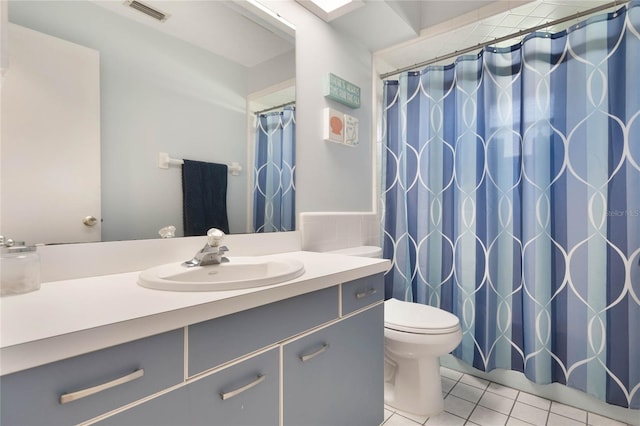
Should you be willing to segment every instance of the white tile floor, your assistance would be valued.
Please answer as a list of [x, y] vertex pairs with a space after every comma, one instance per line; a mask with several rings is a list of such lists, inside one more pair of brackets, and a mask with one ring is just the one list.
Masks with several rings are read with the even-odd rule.
[[493, 426], [503, 425], [518, 426], [544, 425], [549, 426], [622, 426], [626, 424], [602, 416], [510, 388], [449, 369], [441, 367], [442, 389], [445, 396], [445, 412], [433, 417], [418, 416], [397, 410], [385, 404], [385, 419], [382, 426], [412, 426], [421, 425], [434, 426], [443, 425], [460, 426], [464, 425]]

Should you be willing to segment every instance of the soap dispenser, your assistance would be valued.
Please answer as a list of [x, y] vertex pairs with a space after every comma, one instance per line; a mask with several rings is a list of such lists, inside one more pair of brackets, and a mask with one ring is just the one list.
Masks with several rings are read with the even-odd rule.
[[0, 296], [5, 296], [24, 293], [40, 289], [40, 260], [35, 246], [28, 246], [23, 242], [17, 242], [0, 236]]

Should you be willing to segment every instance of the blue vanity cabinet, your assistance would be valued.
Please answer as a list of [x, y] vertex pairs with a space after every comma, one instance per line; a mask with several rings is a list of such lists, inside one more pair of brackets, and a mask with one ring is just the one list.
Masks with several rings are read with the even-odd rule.
[[117, 425], [147, 425], [282, 426], [377, 425], [383, 421], [383, 328], [382, 274], [321, 289], [127, 343], [0, 377], [1, 404], [0, 421], [1, 426], [22, 426], [86, 424]]
[[383, 304], [379, 304], [284, 345], [283, 356], [283, 426], [323, 426], [332, 425], [367, 426], [380, 424], [383, 419], [383, 404], [384, 394], [383, 371], [384, 323]]
[[126, 425], [185, 426], [217, 425], [224, 426], [277, 426], [279, 422], [279, 347], [244, 360], [238, 364], [232, 365], [209, 375], [204, 375], [189, 381], [186, 385], [108, 418], [96, 424], [120, 426]]
[[188, 326], [188, 371], [190, 377], [276, 343], [338, 318], [339, 296], [338, 285], [296, 296], [244, 311]]
[[183, 328], [168, 332], [18, 372], [0, 377], [0, 424], [4, 426], [70, 425], [79, 423], [158, 392], [182, 382], [184, 361]]

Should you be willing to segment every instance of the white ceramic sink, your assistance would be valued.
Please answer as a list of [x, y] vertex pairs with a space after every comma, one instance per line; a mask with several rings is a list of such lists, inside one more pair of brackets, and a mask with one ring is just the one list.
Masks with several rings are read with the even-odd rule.
[[304, 264], [298, 260], [285, 258], [239, 257], [229, 257], [229, 262], [204, 266], [185, 267], [180, 262], [156, 266], [141, 272], [138, 279], [138, 284], [144, 287], [161, 290], [180, 291], [216, 291], [242, 289], [257, 287], [275, 284], [293, 279], [304, 273]]

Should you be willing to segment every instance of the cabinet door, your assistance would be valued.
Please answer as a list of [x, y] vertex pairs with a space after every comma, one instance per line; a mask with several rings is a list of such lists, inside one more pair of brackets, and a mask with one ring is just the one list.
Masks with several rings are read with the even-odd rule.
[[384, 385], [383, 380], [383, 355], [384, 335], [383, 305], [379, 304], [356, 315], [285, 345], [283, 352], [283, 422], [285, 426], [321, 426], [334, 425], [367, 426], [381, 424], [383, 420]]
[[279, 424], [279, 347], [194, 381], [182, 387], [103, 420], [99, 425], [110, 425], [197, 426], [207, 425], [228, 426], [274, 426]]
[[182, 328], [168, 332], [38, 367], [0, 377], [0, 423], [4, 426], [71, 425], [90, 419], [182, 382], [184, 366], [184, 337]]

